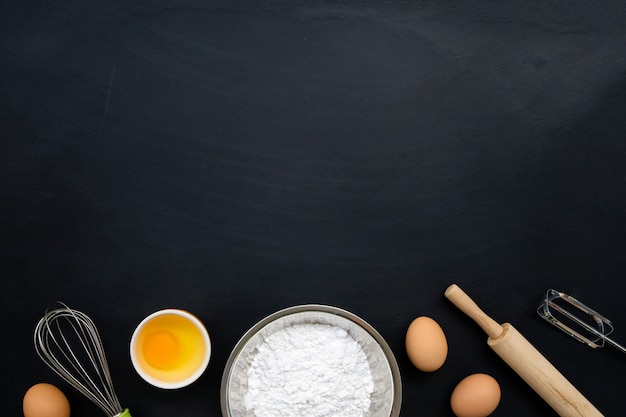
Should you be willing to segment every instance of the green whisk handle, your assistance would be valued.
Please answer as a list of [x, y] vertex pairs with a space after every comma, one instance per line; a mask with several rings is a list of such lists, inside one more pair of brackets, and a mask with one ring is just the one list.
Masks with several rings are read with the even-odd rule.
[[129, 409], [125, 409], [123, 412], [113, 417], [132, 417], [129, 411]]

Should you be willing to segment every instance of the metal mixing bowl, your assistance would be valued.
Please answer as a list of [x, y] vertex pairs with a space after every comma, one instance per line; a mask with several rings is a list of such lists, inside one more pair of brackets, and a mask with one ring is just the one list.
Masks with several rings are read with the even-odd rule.
[[310, 304], [291, 307], [277, 312], [260, 321], [244, 334], [233, 350], [226, 364], [221, 385], [221, 407], [223, 417], [254, 417], [253, 410], [245, 410], [244, 397], [247, 391], [247, 373], [259, 348], [268, 336], [289, 326], [305, 323], [316, 323], [342, 327], [359, 343], [368, 360], [374, 383], [374, 390], [371, 396], [371, 405], [363, 417], [399, 417], [402, 392], [400, 375], [396, 360], [389, 346], [378, 332], [364, 320], [345, 310], [330, 306]]

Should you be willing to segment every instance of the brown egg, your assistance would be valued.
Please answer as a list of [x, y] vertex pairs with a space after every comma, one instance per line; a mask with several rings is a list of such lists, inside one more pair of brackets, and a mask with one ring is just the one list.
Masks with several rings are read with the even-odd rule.
[[450, 402], [452, 410], [457, 417], [486, 417], [492, 413], [497, 407], [500, 401], [501, 395], [500, 387], [497, 381], [489, 375], [481, 373], [477, 373], [468, 376], [460, 381], [452, 393]]
[[443, 331], [437, 322], [430, 317], [422, 316], [417, 318], [412, 322], [407, 330], [405, 344], [408, 356], [412, 363], [419, 369], [426, 372], [431, 372], [440, 368], [446, 360], [448, 352], [448, 347], [447, 340]]
[[68, 400], [62, 391], [55, 386], [47, 383], [39, 383], [32, 386], [26, 393], [23, 399], [23, 412], [25, 417], [70, 417], [70, 408]]

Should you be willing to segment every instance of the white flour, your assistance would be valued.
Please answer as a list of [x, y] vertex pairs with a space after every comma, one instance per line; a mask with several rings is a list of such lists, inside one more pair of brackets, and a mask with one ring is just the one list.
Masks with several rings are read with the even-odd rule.
[[269, 336], [260, 347], [248, 371], [248, 390], [244, 397], [246, 409], [253, 411], [256, 417], [361, 417], [369, 409], [370, 399], [374, 386], [372, 376], [366, 356], [359, 344], [341, 327], [322, 324], [296, 324], [276, 332]]

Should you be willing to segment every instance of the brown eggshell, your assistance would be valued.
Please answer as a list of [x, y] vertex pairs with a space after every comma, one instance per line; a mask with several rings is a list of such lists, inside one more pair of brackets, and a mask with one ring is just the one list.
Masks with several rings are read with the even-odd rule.
[[468, 376], [459, 382], [452, 393], [450, 403], [452, 410], [457, 417], [486, 417], [492, 413], [497, 407], [501, 398], [501, 392], [499, 384], [494, 378], [489, 375], [481, 373], [477, 373]]
[[405, 343], [408, 356], [411, 362], [419, 369], [426, 372], [431, 372], [440, 368], [444, 363], [447, 357], [448, 351], [448, 346], [446, 337], [442, 329], [436, 321], [429, 317], [423, 316], [414, 319], [407, 330]]
[[62, 391], [55, 386], [47, 383], [39, 383], [32, 386], [25, 394], [23, 400], [23, 412], [25, 417], [70, 417], [70, 408], [68, 400]]

